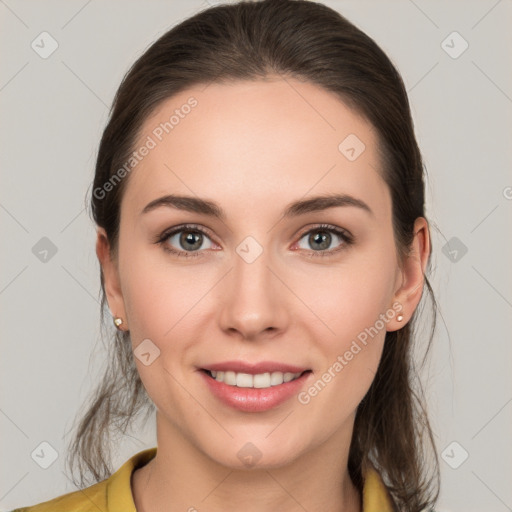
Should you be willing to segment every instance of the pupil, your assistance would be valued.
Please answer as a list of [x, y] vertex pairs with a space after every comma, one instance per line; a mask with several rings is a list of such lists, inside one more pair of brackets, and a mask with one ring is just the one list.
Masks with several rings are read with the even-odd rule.
[[[188, 248], [194, 249], [198, 249], [201, 245], [201, 240], [200, 235], [201, 234], [197, 233], [188, 232], [188, 234], [183, 234], [180, 240], [186, 244], [190, 244], [194, 247], [190, 247]], [[199, 241], [194, 243], [194, 237], [199, 237]]]
[[[329, 233], [323, 232], [317, 232], [317, 234], [312, 236], [314, 243], [320, 243], [321, 247], [319, 248], [324, 249], [329, 247], [329, 243], [327, 242], [326, 244], [326, 241], [330, 235]], [[322, 233], [319, 236], [318, 233]]]

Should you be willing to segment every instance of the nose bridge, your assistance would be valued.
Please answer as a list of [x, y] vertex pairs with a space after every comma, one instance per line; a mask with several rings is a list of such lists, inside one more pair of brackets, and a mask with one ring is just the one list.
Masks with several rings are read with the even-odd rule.
[[260, 292], [269, 293], [271, 285], [270, 280], [271, 273], [269, 269], [271, 265], [271, 259], [270, 251], [262, 246], [251, 237], [247, 237], [236, 249], [236, 256], [234, 259], [234, 269], [233, 278], [235, 282], [235, 288], [242, 293], [248, 293], [256, 295]]
[[270, 328], [281, 328], [284, 320], [282, 302], [280, 297], [279, 282], [270, 269], [274, 266], [271, 251], [258, 242], [254, 237], [248, 236], [236, 247], [233, 262], [233, 269], [223, 292], [221, 321], [224, 329], [236, 329], [246, 337], [252, 337]]

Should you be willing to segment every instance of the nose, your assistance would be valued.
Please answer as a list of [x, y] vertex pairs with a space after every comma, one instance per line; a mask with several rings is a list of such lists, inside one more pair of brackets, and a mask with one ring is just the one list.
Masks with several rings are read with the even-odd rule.
[[284, 279], [274, 267], [271, 256], [268, 251], [263, 250], [252, 262], [242, 250], [233, 256], [233, 267], [224, 280], [222, 291], [220, 296], [219, 321], [222, 330], [232, 336], [238, 335], [239, 338], [254, 341], [260, 339], [268, 339], [276, 336], [286, 329], [289, 317], [289, 312], [287, 308], [290, 292], [283, 283]]

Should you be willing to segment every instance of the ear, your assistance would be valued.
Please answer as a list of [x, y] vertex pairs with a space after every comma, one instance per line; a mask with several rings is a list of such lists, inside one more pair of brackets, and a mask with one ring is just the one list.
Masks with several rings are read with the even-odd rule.
[[[413, 314], [421, 298], [424, 282], [424, 273], [427, 265], [430, 252], [430, 237], [428, 223], [424, 217], [420, 217], [416, 219], [414, 226], [414, 236], [409, 253], [404, 262], [403, 267], [398, 274], [396, 286], [397, 286], [393, 299], [393, 303], [397, 302], [401, 305], [401, 309], [397, 311], [397, 315], [388, 324], [387, 331], [394, 331], [399, 329], [407, 323]], [[399, 314], [403, 315], [403, 320], [400, 322], [396, 319]]]
[[108, 306], [113, 317], [119, 317], [123, 319], [122, 330], [128, 330], [128, 324], [124, 302], [121, 289], [117, 263], [112, 257], [109, 240], [104, 228], [98, 227], [97, 231], [96, 252], [99, 261], [103, 272], [105, 292], [107, 297]]

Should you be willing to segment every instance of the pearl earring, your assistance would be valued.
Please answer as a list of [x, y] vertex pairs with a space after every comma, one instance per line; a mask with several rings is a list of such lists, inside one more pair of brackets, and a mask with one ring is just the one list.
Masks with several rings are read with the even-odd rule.
[[403, 321], [404, 317], [402, 314], [399, 314], [397, 317], [397, 321], [399, 322]]
[[118, 330], [123, 330], [119, 328], [123, 322], [122, 318], [118, 317], [115, 317], [113, 321], [117, 329], [118, 327]]

